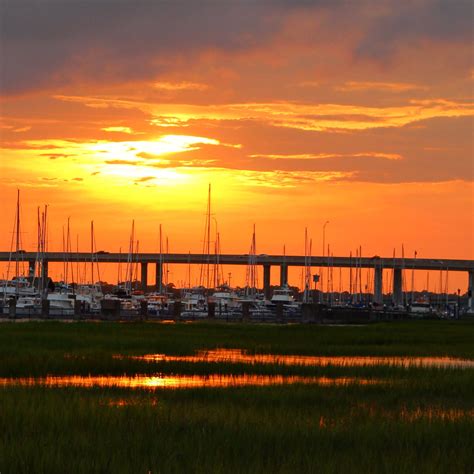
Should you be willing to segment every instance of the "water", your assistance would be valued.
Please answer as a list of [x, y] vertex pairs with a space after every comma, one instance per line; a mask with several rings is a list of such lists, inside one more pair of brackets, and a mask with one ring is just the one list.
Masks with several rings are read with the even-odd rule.
[[470, 369], [474, 368], [474, 360], [459, 359], [446, 357], [422, 357], [396, 356], [392, 357], [352, 356], [311, 356], [264, 354], [249, 354], [239, 349], [217, 349], [205, 351], [198, 351], [194, 356], [173, 356], [162, 354], [150, 354], [142, 356], [131, 356], [131, 358], [150, 362], [177, 362], [200, 363], [229, 363], [252, 364], [271, 364], [293, 366], [317, 366], [324, 367], [329, 366], [346, 367], [381, 366], [416, 367], [429, 368]]
[[299, 384], [314, 385], [337, 386], [354, 384], [367, 385], [374, 385], [382, 382], [377, 380], [352, 377], [342, 377], [338, 378], [268, 375], [254, 375], [250, 374], [236, 375], [225, 375], [213, 374], [211, 375], [162, 375], [150, 376], [146, 375], [122, 376], [105, 375], [101, 376], [52, 376], [33, 378], [0, 378], [0, 386], [18, 386], [29, 387], [33, 386], [58, 387], [79, 387], [88, 388], [99, 387], [103, 388], [108, 387], [135, 389], [162, 389], [234, 387], [245, 386], [262, 386]]
[[[0, 378], [0, 386], [10, 386], [81, 387], [113, 387], [133, 389], [177, 389], [184, 388], [258, 386], [301, 384], [311, 385], [340, 386], [353, 384], [366, 385], [373, 385], [387, 383], [380, 379], [365, 379], [357, 377], [345, 377], [331, 378], [327, 377], [242, 374], [238, 375], [226, 374], [195, 375], [163, 374], [149, 375], [137, 374], [133, 376], [119, 376], [111, 375], [89, 376], [72, 375], [64, 376], [50, 376], [34, 378]], [[239, 349], [214, 349], [216, 350], [199, 351], [193, 356], [177, 356], [161, 354], [151, 354], [140, 356], [127, 356], [132, 359], [150, 362], [168, 362], [205, 363], [266, 364], [292, 366], [327, 366], [350, 367], [373, 366], [426, 367], [457, 369], [474, 369], [474, 360], [457, 359], [445, 357], [399, 357], [339, 356], [335, 357], [265, 354], [249, 354]], [[116, 358], [125, 358], [121, 354]]]

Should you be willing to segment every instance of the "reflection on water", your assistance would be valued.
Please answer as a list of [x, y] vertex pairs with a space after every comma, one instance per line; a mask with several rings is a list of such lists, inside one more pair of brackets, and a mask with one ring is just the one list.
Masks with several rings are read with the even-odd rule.
[[382, 383], [381, 381], [370, 379], [363, 379], [352, 377], [343, 377], [339, 378], [267, 375], [219, 375], [193, 375], [189, 376], [179, 375], [170, 376], [166, 375], [150, 376], [142, 375], [130, 376], [51, 376], [36, 378], [0, 378], [0, 386], [36, 386], [59, 387], [103, 387], [138, 388], [152, 389], [161, 388], [177, 389], [183, 388], [220, 387], [255, 386], [284, 385], [292, 384], [323, 385], [341, 385], [358, 384], [365, 385]]
[[315, 366], [373, 366], [382, 365], [406, 367], [464, 368], [474, 368], [474, 360], [457, 359], [446, 357], [413, 357], [405, 356], [401, 357], [357, 356], [337, 356], [333, 357], [325, 356], [276, 355], [272, 354], [249, 354], [239, 349], [218, 349], [206, 351], [198, 351], [196, 355], [190, 356], [173, 356], [161, 354], [153, 354], [141, 356], [130, 356], [135, 359], [153, 362], [154, 361], [193, 362], [211, 362], [257, 364], [269, 364]]

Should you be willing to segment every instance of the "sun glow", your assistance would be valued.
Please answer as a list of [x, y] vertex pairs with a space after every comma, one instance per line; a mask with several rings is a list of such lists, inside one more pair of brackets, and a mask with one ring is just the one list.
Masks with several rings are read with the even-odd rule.
[[165, 135], [156, 140], [110, 142], [100, 141], [96, 143], [84, 146], [86, 149], [105, 154], [115, 159], [128, 158], [144, 153], [155, 156], [184, 152], [199, 149], [201, 145], [220, 145], [219, 141], [211, 138], [183, 135]]
[[126, 178], [128, 182], [140, 183], [150, 185], [156, 184], [165, 185], [177, 185], [189, 180], [189, 176], [172, 169], [162, 169], [173, 167], [172, 161], [164, 157], [170, 155], [199, 149], [201, 145], [219, 145], [219, 141], [211, 138], [185, 135], [165, 135], [155, 140], [139, 141], [127, 141], [113, 142], [103, 141], [84, 145], [84, 150], [100, 158], [102, 175]]
[[135, 168], [127, 165], [114, 164], [107, 167], [102, 173], [103, 175], [112, 177], [125, 178], [125, 184], [135, 183], [136, 184], [144, 184], [153, 185], [157, 184], [167, 186], [172, 186], [183, 183], [189, 180], [189, 176], [170, 169], [162, 169], [150, 168], [138, 165]]
[[85, 149], [99, 157], [102, 163], [101, 174], [111, 176], [126, 178], [128, 182], [132, 181], [136, 184], [142, 183], [168, 185], [180, 184], [189, 180], [189, 176], [172, 169], [173, 165], [172, 161], [164, 157], [168, 155], [200, 149], [200, 145], [219, 145], [219, 141], [211, 138], [183, 135], [165, 135], [156, 140], [140, 141], [101, 142], [85, 145]]

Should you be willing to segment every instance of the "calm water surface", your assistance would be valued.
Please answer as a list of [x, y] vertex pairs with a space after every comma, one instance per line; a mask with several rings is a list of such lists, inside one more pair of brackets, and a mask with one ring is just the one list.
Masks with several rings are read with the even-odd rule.
[[[380, 379], [365, 379], [357, 377], [345, 377], [333, 378], [325, 377], [246, 374], [176, 375], [158, 374], [152, 375], [137, 374], [133, 376], [118, 376], [112, 375], [90, 376], [71, 375], [65, 376], [51, 376], [32, 378], [0, 378], [0, 386], [13, 386], [80, 387], [115, 387], [135, 389], [168, 389], [212, 387], [261, 386], [298, 384], [315, 385], [330, 385], [334, 386], [354, 384], [365, 385], [383, 384], [387, 382]], [[128, 356], [133, 359], [151, 362], [223, 363], [258, 364], [271, 364], [291, 366], [372, 366], [429, 367], [459, 369], [474, 369], [474, 360], [467, 360], [444, 357], [384, 357], [340, 356], [334, 357], [266, 354], [250, 354], [238, 349], [214, 349], [216, 350], [199, 351], [193, 356], [174, 356], [162, 354], [152, 354], [141, 356]], [[127, 356], [116, 355], [117, 358], [123, 358]]]
[[212, 387], [263, 386], [296, 384], [319, 385], [345, 385], [356, 384], [365, 385], [382, 383], [381, 381], [370, 379], [364, 379], [353, 377], [344, 377], [336, 378], [270, 375], [216, 375], [174, 375], [170, 376], [166, 375], [148, 376], [149, 375], [123, 376], [52, 376], [33, 378], [0, 378], [0, 386], [35, 386], [58, 387], [115, 387], [135, 389], [156, 389], [160, 388], [168, 389]]
[[130, 356], [134, 359], [152, 362], [166, 361], [199, 363], [203, 362], [216, 363], [220, 362], [227, 363], [262, 364], [276, 364], [294, 366], [359, 366], [383, 366], [416, 367], [455, 368], [463, 369], [474, 368], [474, 360], [458, 359], [446, 357], [413, 357], [405, 356], [401, 357], [343, 356], [311, 356], [264, 354], [250, 354], [239, 349], [217, 349], [205, 351], [198, 351], [194, 356], [173, 356], [162, 354], [150, 354], [142, 356]]

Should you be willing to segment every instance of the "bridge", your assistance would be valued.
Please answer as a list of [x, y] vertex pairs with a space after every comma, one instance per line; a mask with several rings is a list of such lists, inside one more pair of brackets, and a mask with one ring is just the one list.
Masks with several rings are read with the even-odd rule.
[[[211, 255], [180, 253], [161, 254], [157, 253], [138, 253], [133, 255], [133, 263], [139, 263], [141, 267], [141, 281], [143, 288], [147, 286], [149, 264], [155, 265], [156, 287], [161, 287], [164, 264], [188, 264], [213, 265], [217, 263], [225, 265], [249, 265], [250, 258], [255, 265], [263, 266], [263, 284], [264, 290], [268, 295], [272, 267], [280, 267], [280, 285], [288, 284], [288, 266], [302, 267], [310, 260], [310, 267], [361, 268], [367, 268], [374, 269], [374, 301], [381, 303], [382, 299], [383, 270], [393, 269], [393, 296], [396, 304], [401, 304], [403, 300], [403, 270], [419, 270], [468, 272], [468, 280], [469, 308], [474, 312], [474, 299], [472, 295], [474, 288], [474, 260], [441, 259], [398, 258], [374, 256], [370, 257], [340, 257], [314, 256], [310, 258], [303, 256], [258, 254], [250, 256], [246, 254], [233, 254]], [[64, 262], [127, 263], [127, 254], [100, 251], [92, 254], [84, 252], [46, 252], [41, 255], [43, 273], [42, 277], [46, 278], [48, 274], [48, 262]], [[0, 262], [16, 261], [29, 262], [30, 274], [34, 274], [35, 264], [38, 257], [36, 252], [0, 252]]]

